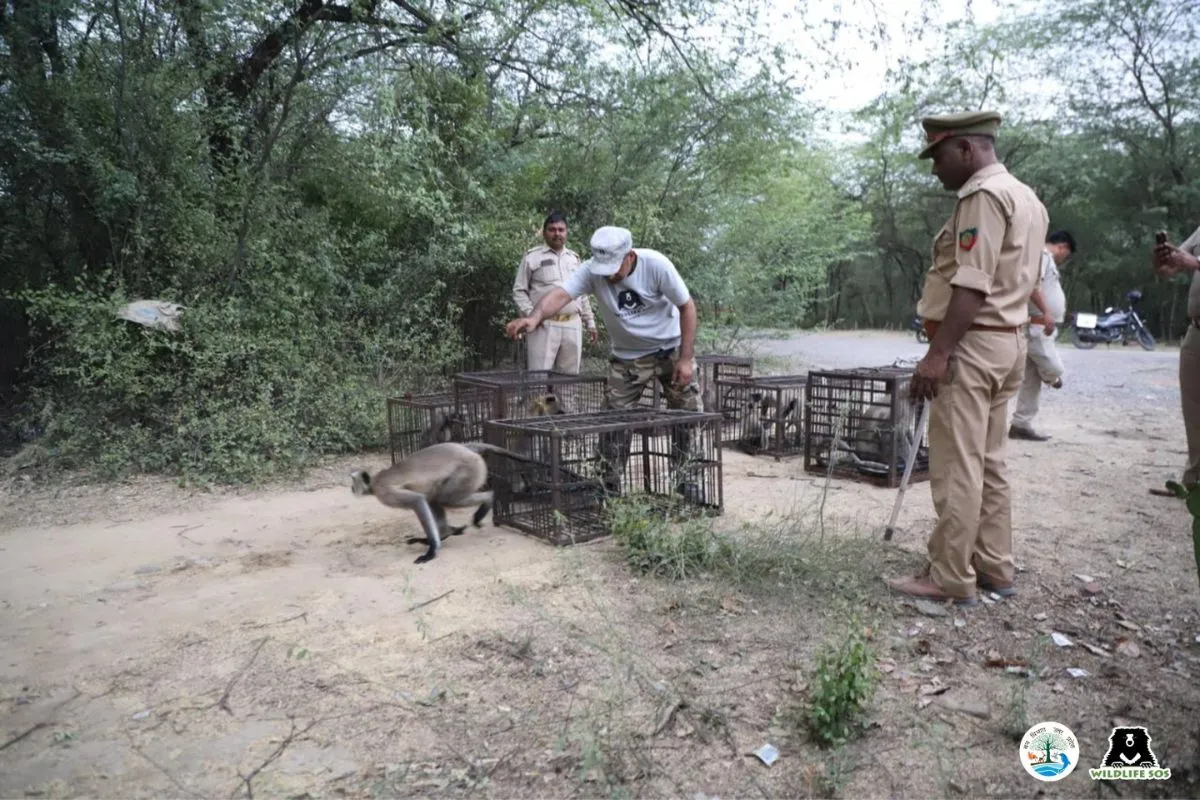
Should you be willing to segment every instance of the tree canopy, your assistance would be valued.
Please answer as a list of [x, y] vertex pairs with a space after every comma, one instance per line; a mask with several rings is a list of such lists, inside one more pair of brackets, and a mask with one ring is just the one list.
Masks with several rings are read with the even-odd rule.
[[[1081, 248], [1065, 275], [1070, 306], [1097, 309], [1140, 287], [1156, 334], [1181, 331], [1186, 279], [1158, 280], [1146, 268], [1152, 231], [1164, 227], [1176, 242], [1200, 224], [1198, 0], [1058, 0], [997, 26], [943, 25], [944, 48], [923, 59], [903, 61], [846, 122], [853, 138], [831, 136], [830, 113], [809, 101], [808, 87], [838, 77], [819, 58], [879, 41], [869, 3], [798, 4], [792, 12], [806, 38], [783, 48], [766, 35], [780, 9], [751, 0], [469, 0], [301, 0], [47, 2], [0, 0], [0, 332], [9, 343], [1, 361], [6, 446], [23, 449], [19, 466], [93, 467], [108, 475], [147, 469], [197, 479], [242, 480], [300, 466], [316, 455], [378, 445], [384, 436], [383, 397], [429, 385], [452, 369], [491, 362], [508, 352], [499, 325], [515, 313], [510, 288], [517, 264], [551, 210], [568, 215], [571, 247], [586, 255], [587, 236], [600, 224], [619, 224], [675, 260], [697, 299], [706, 336], [717, 326], [896, 326], [912, 316], [934, 234], [954, 203], [917, 159], [922, 114], [990, 105], [1005, 113], [998, 154], [1045, 201], [1054, 226], [1072, 229]], [[184, 330], [173, 335], [117, 320], [116, 307], [142, 297], [183, 304]]]

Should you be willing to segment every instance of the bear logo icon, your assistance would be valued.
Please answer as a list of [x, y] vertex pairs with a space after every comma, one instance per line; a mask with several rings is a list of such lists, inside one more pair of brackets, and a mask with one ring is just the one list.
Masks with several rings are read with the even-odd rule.
[[1115, 727], [1109, 735], [1109, 746], [1103, 761], [1102, 767], [1127, 768], [1131, 767], [1158, 768], [1159, 763], [1150, 746], [1151, 738], [1147, 729], [1141, 726]]
[[618, 311], [637, 310], [643, 308], [645, 304], [642, 298], [635, 291], [628, 289], [624, 289], [618, 293], [617, 300]]

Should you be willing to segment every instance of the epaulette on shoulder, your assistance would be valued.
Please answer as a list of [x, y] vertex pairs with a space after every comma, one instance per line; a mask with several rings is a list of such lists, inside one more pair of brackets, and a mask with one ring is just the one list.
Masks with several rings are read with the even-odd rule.
[[974, 194], [984, 188], [984, 181], [981, 179], [973, 179], [964, 185], [958, 192], [958, 198], [961, 199], [968, 197]]

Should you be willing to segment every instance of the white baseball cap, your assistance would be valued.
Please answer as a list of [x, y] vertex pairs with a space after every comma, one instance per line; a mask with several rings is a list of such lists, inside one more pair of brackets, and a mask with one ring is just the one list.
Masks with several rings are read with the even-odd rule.
[[616, 273], [628, 252], [633, 249], [632, 234], [628, 229], [612, 226], [603, 226], [594, 231], [589, 244], [593, 256], [581, 266], [595, 276], [607, 277]]

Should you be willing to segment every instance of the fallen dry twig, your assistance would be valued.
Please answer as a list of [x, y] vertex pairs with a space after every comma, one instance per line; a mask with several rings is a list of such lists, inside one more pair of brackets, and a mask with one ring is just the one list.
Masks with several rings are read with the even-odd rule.
[[241, 784], [231, 792], [231, 797], [236, 795], [244, 787], [248, 800], [253, 800], [252, 783], [253, 779], [280, 757], [283, 753], [298, 737], [302, 736], [318, 724], [322, 720], [314, 720], [302, 729], [297, 730], [294, 717], [290, 717], [291, 729], [288, 734], [262, 763], [248, 774], [244, 776], [239, 772], [239, 777], [243, 780]]
[[216, 706], [233, 716], [233, 713], [228, 703], [230, 695], [237, 681], [246, 673], [256, 660], [261, 650], [265, 645], [270, 637], [262, 637], [247, 663], [231, 678]]
[[446, 597], [454, 592], [456, 590], [452, 589], [443, 594], [423, 602], [410, 607], [407, 611], [411, 612], [432, 604]]

